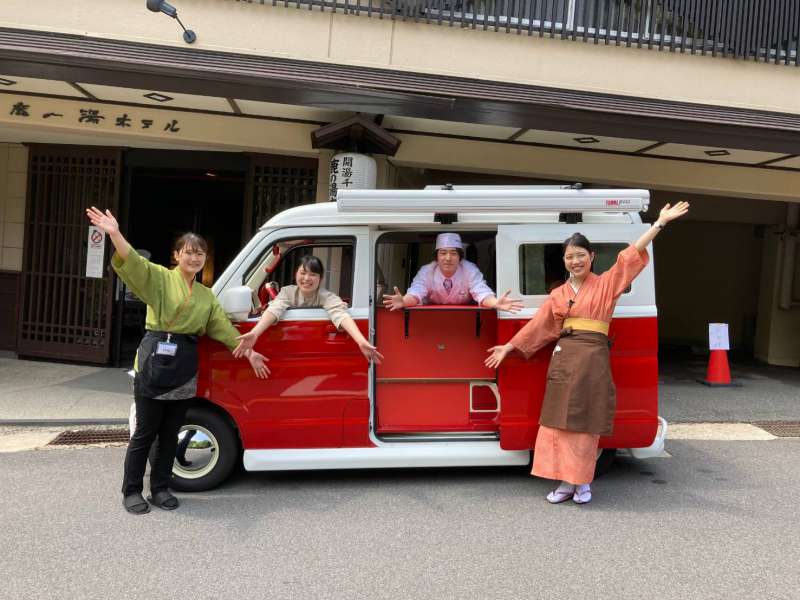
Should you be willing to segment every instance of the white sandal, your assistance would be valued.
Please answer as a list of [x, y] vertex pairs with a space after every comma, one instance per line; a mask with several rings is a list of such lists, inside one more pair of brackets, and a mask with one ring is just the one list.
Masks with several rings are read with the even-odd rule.
[[563, 483], [557, 489], [549, 493], [546, 497], [547, 501], [552, 504], [556, 504], [564, 502], [572, 498], [575, 492], [574, 486], [565, 487]]
[[592, 501], [592, 495], [591, 488], [589, 484], [581, 484], [576, 487], [574, 494], [572, 498], [576, 504], [586, 504]]

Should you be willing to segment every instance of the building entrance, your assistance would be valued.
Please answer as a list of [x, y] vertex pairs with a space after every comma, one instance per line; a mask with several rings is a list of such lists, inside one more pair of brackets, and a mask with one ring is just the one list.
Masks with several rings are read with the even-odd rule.
[[[174, 266], [172, 251], [175, 240], [182, 234], [190, 231], [200, 234], [207, 240], [209, 248], [206, 266], [198, 277], [204, 285], [211, 286], [240, 249], [242, 240], [246, 179], [246, 171], [203, 169], [148, 168], [132, 168], [129, 180], [127, 237], [134, 248], [155, 263], [169, 267]], [[119, 345], [118, 362], [123, 365], [132, 364], [135, 351], [144, 332], [146, 306], [128, 290], [120, 292]]]

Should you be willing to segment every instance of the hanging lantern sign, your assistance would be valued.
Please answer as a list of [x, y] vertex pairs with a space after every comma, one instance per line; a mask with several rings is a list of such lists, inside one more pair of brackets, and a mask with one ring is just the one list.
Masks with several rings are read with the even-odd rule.
[[333, 156], [330, 163], [329, 194], [330, 201], [336, 201], [338, 189], [375, 189], [377, 180], [377, 165], [375, 160], [369, 156], [357, 153], [341, 153]]

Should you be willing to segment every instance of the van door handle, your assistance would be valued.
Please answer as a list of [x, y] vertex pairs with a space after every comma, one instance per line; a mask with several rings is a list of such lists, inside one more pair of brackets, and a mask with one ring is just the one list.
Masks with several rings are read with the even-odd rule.
[[325, 333], [330, 337], [339, 337], [347, 333], [338, 329], [334, 325], [330, 324], [325, 327]]

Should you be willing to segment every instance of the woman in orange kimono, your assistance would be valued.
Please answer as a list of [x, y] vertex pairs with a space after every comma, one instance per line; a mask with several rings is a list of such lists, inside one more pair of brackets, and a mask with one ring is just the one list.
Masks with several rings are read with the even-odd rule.
[[571, 499], [578, 504], [590, 503], [599, 436], [611, 434], [616, 403], [615, 390], [610, 371], [608, 330], [617, 300], [650, 260], [646, 247], [669, 222], [687, 213], [690, 204], [681, 201], [672, 208], [668, 203], [661, 211], [658, 220], [636, 242], [619, 253], [615, 264], [600, 276], [590, 272], [595, 255], [589, 241], [578, 232], [563, 242], [564, 262], [569, 275], [568, 281], [554, 290], [528, 323], [506, 344], [491, 348], [485, 365], [496, 369], [513, 349], [528, 358], [550, 342], [557, 340], [547, 374], [547, 384], [540, 417], [540, 426], [535, 446], [532, 475], [561, 481], [560, 486], [546, 497], [553, 504]]

